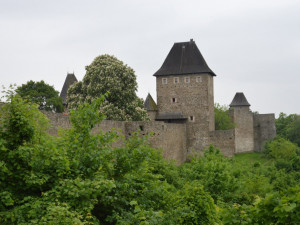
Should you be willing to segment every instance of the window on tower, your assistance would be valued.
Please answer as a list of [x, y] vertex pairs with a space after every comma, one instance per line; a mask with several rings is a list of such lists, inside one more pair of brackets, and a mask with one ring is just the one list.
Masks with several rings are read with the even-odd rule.
[[174, 78], [174, 82], [175, 84], [179, 83], [179, 78], [177, 77]]
[[163, 84], [167, 84], [167, 78], [163, 78], [162, 81]]
[[194, 116], [190, 116], [189, 118], [191, 122], [194, 122], [195, 120]]
[[202, 81], [201, 77], [197, 77], [196, 80], [198, 83], [202, 82]]
[[172, 98], [171, 101], [172, 103], [176, 103], [177, 102], [177, 98]]
[[190, 77], [185, 77], [185, 83], [190, 83]]

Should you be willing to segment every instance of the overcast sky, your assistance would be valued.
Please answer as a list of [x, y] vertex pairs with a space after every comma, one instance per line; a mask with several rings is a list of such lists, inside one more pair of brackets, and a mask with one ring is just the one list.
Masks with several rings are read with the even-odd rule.
[[209, 66], [217, 75], [214, 80], [215, 102], [229, 105], [236, 92], [243, 92], [251, 105], [251, 110], [263, 113], [300, 113], [299, 97], [300, 93], [300, 0], [197, 0], [193, 1], [163, 0], [50, 0], [0, 0], [0, 70], [1, 84], [7, 86], [13, 83], [20, 85], [30, 80], [38, 81], [43, 80], [60, 91], [68, 72], [74, 72], [79, 81], [85, 76], [85, 66], [90, 64], [96, 56], [103, 54], [112, 54], [134, 69], [137, 76], [139, 97], [145, 98], [148, 92], [156, 99], [155, 77], [152, 76], [161, 66], [174, 43], [188, 41], [193, 38]]

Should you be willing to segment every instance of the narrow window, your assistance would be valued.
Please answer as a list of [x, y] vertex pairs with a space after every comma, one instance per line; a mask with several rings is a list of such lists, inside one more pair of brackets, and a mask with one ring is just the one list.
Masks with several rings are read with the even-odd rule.
[[139, 127], [141, 131], [144, 131], [144, 126], [140, 125]]
[[174, 78], [174, 82], [175, 84], [179, 83], [179, 78], [177, 77]]
[[185, 81], [186, 83], [190, 83], [190, 78], [189, 77], [185, 77]]
[[176, 103], [177, 101], [177, 99], [176, 98], [172, 98], [171, 102], [172, 100], [172, 103]]
[[197, 77], [196, 80], [198, 83], [202, 82], [202, 81], [201, 77]]
[[195, 120], [194, 116], [190, 116], [189, 118], [191, 122], [194, 122], [194, 118]]
[[163, 84], [167, 84], [167, 78], [163, 78], [162, 81]]

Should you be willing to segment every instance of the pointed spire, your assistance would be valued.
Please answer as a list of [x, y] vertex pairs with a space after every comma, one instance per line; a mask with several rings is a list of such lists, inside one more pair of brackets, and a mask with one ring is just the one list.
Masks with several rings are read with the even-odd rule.
[[237, 92], [230, 105], [230, 107], [241, 106], [250, 106], [250, 105], [247, 100], [244, 94], [242, 93], [244, 92]]
[[153, 76], [170, 75], [178, 75], [195, 74], [208, 73], [212, 75], [212, 76], [216, 76], [213, 71], [209, 68], [199, 50], [193, 39], [188, 42], [175, 43], [169, 53], [162, 66]]
[[68, 73], [63, 86], [62, 90], [60, 94], [60, 97], [62, 97], [63, 103], [64, 104], [68, 103], [67, 102], [66, 100], [67, 98], [67, 92], [70, 86], [74, 83], [78, 81], [74, 74], [74, 72], [72, 73]]
[[155, 102], [150, 94], [149, 92], [145, 101], [144, 106], [145, 107], [147, 111], [157, 111], [157, 106]]

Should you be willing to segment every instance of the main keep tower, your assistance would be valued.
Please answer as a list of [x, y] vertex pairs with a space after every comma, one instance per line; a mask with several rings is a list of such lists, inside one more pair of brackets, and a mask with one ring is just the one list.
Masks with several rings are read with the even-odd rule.
[[189, 152], [193, 150], [201, 150], [209, 145], [209, 132], [215, 130], [214, 111], [214, 98], [213, 77], [217, 75], [209, 68], [193, 39], [188, 42], [175, 43], [169, 53], [160, 69], [153, 75], [156, 77], [157, 103], [157, 109], [158, 111], [156, 119], [170, 123], [186, 123], [187, 127], [187, 147]]

